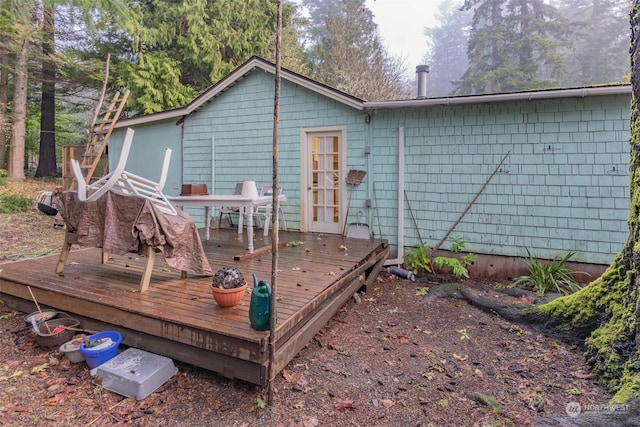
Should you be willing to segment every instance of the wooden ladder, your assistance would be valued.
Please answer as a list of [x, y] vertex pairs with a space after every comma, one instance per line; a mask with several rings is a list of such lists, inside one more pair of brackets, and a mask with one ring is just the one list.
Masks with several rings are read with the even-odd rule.
[[[107, 147], [109, 139], [127, 101], [130, 91], [126, 90], [123, 95], [118, 91], [115, 95], [104, 114], [100, 123], [96, 126], [92, 124], [89, 134], [88, 140], [80, 164], [86, 183], [90, 183], [100, 160]], [[77, 184], [74, 182], [73, 187]]]

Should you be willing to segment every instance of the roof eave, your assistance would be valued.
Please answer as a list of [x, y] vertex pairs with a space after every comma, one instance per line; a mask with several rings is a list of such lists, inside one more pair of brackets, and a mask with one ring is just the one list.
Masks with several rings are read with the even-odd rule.
[[181, 118], [188, 114], [186, 107], [180, 109], [170, 110], [131, 118], [123, 119], [118, 120], [114, 128], [121, 128], [162, 121], [177, 118]]
[[605, 86], [571, 89], [565, 89], [525, 92], [501, 94], [479, 95], [454, 97], [440, 98], [432, 98], [405, 100], [364, 102], [364, 106], [366, 110], [421, 107], [471, 104], [493, 102], [516, 101], [529, 101], [537, 99], [564, 98], [576, 97], [581, 98], [592, 96], [631, 94], [631, 85], [617, 85], [615, 86]]

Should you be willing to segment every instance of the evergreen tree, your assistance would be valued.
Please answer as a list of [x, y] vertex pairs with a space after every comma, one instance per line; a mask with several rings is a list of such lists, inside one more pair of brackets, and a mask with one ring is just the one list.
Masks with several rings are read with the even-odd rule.
[[572, 71], [566, 74], [562, 81], [563, 86], [573, 87], [620, 82], [628, 80], [629, 71], [628, 48], [629, 41], [628, 8], [628, 0], [557, 0], [553, 3], [565, 17], [574, 23], [571, 38], [574, 48], [564, 52], [568, 68]]
[[56, 154], [55, 121], [55, 100], [56, 66], [53, 59], [54, 51], [54, 26], [55, 4], [43, 4], [42, 27], [43, 30], [42, 49], [41, 82], [41, 110], [39, 156], [38, 164], [35, 175], [37, 177], [53, 176], [57, 175]]
[[[253, 55], [267, 56], [275, 27], [275, 0], [216, 1], [194, 0], [179, 2], [161, 0], [129, 1], [130, 9], [121, 1], [57, 0], [5, 0], [0, 5], [0, 37], [3, 41], [0, 51], [0, 59], [7, 64], [0, 72], [0, 124], [12, 131], [11, 158], [15, 163], [9, 167], [12, 179], [22, 179], [28, 137], [27, 127], [36, 127], [41, 123], [40, 154], [37, 175], [44, 176], [56, 173], [56, 133], [59, 129], [55, 122], [56, 109], [65, 108], [62, 113], [68, 125], [70, 116], [65, 113], [79, 107], [82, 112], [93, 110], [103, 76], [104, 62], [108, 52], [114, 52], [115, 61], [111, 69], [110, 89], [132, 88], [129, 110], [135, 113], [157, 111], [184, 105], [193, 99], [196, 95]], [[23, 120], [27, 97], [35, 95], [36, 90], [42, 90], [42, 108], [39, 114], [29, 113], [30, 121]], [[4, 136], [0, 131], [0, 160], [4, 166]], [[19, 89], [11, 99], [7, 96], [10, 84]], [[64, 133], [65, 142], [69, 143], [74, 134]], [[292, 56], [301, 54], [293, 45]], [[289, 4], [285, 9], [291, 12], [296, 9]], [[23, 17], [31, 20], [23, 25]], [[57, 24], [44, 26], [45, 21]], [[8, 113], [8, 105], [14, 106]]]
[[[59, 129], [55, 122], [56, 110], [60, 105], [56, 98], [56, 88], [61, 86], [63, 95], [67, 94], [72, 81], [86, 91], [86, 77], [77, 80], [79, 73], [73, 75], [68, 71], [81, 68], [78, 62], [56, 52], [54, 42], [66, 47], [82, 40], [87, 33], [78, 31], [78, 21], [74, 20], [77, 14], [86, 20], [105, 3], [111, 11], [123, 3], [119, 1], [57, 0], [8, 0], [0, 3], [0, 38], [3, 42], [0, 52], [4, 64], [0, 78], [1, 122], [11, 129], [10, 156], [10, 180], [24, 180], [25, 158], [31, 159], [40, 152], [36, 176], [56, 175], [56, 136]], [[36, 92], [40, 92], [40, 111], [35, 110]], [[14, 86], [12, 96], [8, 97], [10, 85]], [[59, 31], [53, 26], [53, 22], [65, 30]], [[36, 137], [36, 130], [40, 126], [40, 137]], [[92, 71], [84, 69], [85, 76]], [[12, 109], [7, 111], [7, 105], [11, 105]]]
[[8, 49], [10, 39], [7, 34], [12, 22], [11, 16], [0, 7], [0, 169], [6, 169], [6, 161], [9, 124], [8, 111], [9, 76], [10, 70], [9, 57], [10, 49]]
[[424, 32], [428, 42], [429, 48], [425, 63], [431, 66], [427, 83], [428, 88], [427, 97], [440, 97], [450, 95], [453, 91], [453, 81], [459, 80], [468, 66], [467, 49], [472, 14], [468, 11], [460, 11], [461, 2], [457, 3], [442, 2], [439, 9], [437, 26], [430, 28], [425, 28]]
[[630, 120], [630, 198], [629, 237], [611, 264], [603, 274], [576, 293], [554, 299], [539, 305], [527, 306], [498, 303], [465, 291], [465, 285], [449, 284], [439, 287], [437, 292], [427, 297], [432, 299], [443, 295], [466, 299], [477, 307], [497, 313], [512, 321], [534, 324], [549, 332], [575, 340], [582, 341], [586, 361], [594, 375], [613, 395], [610, 404], [629, 404], [629, 409], [622, 411], [595, 411], [567, 419], [548, 419], [540, 425], [573, 425], [577, 426], [626, 425], [637, 425], [638, 418], [636, 409], [640, 403], [640, 258], [640, 180], [640, 65], [640, 0], [633, 0], [630, 16], [631, 32], [630, 64], [632, 93]]
[[309, 11], [310, 24], [306, 40], [311, 77], [330, 86], [355, 96], [369, 100], [385, 100], [409, 97], [410, 91], [407, 84], [403, 79], [403, 65], [400, 59], [390, 57], [382, 45], [372, 13], [366, 6], [364, 0], [304, 0], [303, 4]]
[[640, 57], [640, 0], [633, 0], [631, 11], [631, 78], [632, 88], [630, 153], [630, 200], [629, 235], [628, 240], [603, 275], [575, 294], [555, 300], [539, 307], [544, 314], [561, 321], [560, 330], [570, 331], [575, 336], [585, 336], [585, 357], [595, 375], [614, 395], [612, 403], [630, 403], [637, 405], [640, 400], [640, 275], [640, 258], [638, 252], [640, 245], [640, 173], [640, 111], [638, 102], [640, 98], [640, 70], [638, 61]]
[[[96, 47], [99, 52], [117, 47], [114, 59], [113, 75], [117, 86], [130, 88], [131, 92], [129, 107], [135, 113], [149, 113], [182, 106], [189, 102], [200, 92], [219, 80], [254, 55], [266, 57], [275, 32], [276, 0], [186, 0], [179, 2], [171, 0], [134, 1], [134, 11], [141, 25], [129, 27], [124, 32], [115, 25], [97, 34]], [[290, 6], [286, 8], [291, 13], [294, 8]]]
[[570, 23], [559, 14], [556, 9], [540, 0], [465, 0], [463, 10], [473, 10], [474, 14], [468, 49], [469, 67], [460, 81], [456, 83], [456, 94], [471, 94], [507, 92], [555, 87], [566, 68], [559, 49], [568, 46], [567, 36], [570, 31]]
[[[293, 6], [284, 2], [283, 7], [283, 25], [281, 39], [281, 57], [282, 67], [305, 76], [309, 76], [308, 56], [301, 42], [304, 37], [304, 32], [308, 25], [308, 20], [301, 15], [299, 8]], [[267, 57], [272, 63], [276, 62], [276, 42], [274, 34], [269, 44]]]
[[25, 161], [25, 140], [27, 116], [27, 97], [28, 93], [29, 61], [32, 45], [38, 29], [36, 18], [36, 5], [34, 0], [8, 0], [0, 4], [0, 10], [3, 38], [6, 43], [4, 47], [12, 61], [10, 65], [13, 78], [13, 89], [11, 117], [11, 128], [8, 155], [8, 178], [13, 181], [22, 181], [26, 179], [24, 171]]

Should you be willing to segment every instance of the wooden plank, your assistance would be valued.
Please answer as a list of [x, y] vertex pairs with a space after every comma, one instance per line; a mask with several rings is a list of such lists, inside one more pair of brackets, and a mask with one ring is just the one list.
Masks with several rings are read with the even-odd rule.
[[303, 309], [298, 311], [286, 321], [290, 324], [286, 328], [284, 324], [276, 330], [276, 342], [284, 341], [288, 340], [290, 336], [297, 332], [304, 324], [304, 319], [315, 315], [323, 308], [325, 301], [329, 301], [334, 299], [341, 293], [345, 286], [351, 287], [355, 280], [361, 284], [352, 294], [358, 289], [366, 283], [366, 277], [362, 274], [375, 263], [382, 264], [388, 255], [388, 250], [380, 253], [371, 259], [371, 264], [365, 264], [354, 270], [352, 274], [344, 278], [331, 288], [327, 290], [314, 299]]
[[[251, 253], [240, 254], [234, 256], [234, 260], [239, 261], [245, 261], [252, 258], [262, 255], [266, 253], [270, 253], [272, 249], [272, 245], [263, 246], [255, 250]], [[278, 247], [280, 248], [286, 246], [287, 242], [279, 242]]]
[[361, 285], [360, 279], [354, 279], [348, 286], [343, 288], [339, 294], [335, 295], [334, 299], [326, 301], [326, 305], [316, 312], [315, 316], [308, 320], [305, 324], [303, 328], [299, 328], [297, 332], [277, 347], [275, 359], [274, 372], [280, 372], [298, 353], [329, 320], [353, 295]]

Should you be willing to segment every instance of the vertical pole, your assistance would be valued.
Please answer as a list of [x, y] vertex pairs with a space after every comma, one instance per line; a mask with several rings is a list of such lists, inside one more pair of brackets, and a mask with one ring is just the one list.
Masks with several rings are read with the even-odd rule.
[[398, 244], [397, 251], [397, 256], [398, 262], [402, 262], [404, 255], [404, 199], [405, 183], [404, 179], [405, 173], [405, 141], [404, 124], [400, 123], [398, 130], [398, 207], [397, 230], [397, 240]]
[[269, 323], [270, 327], [269, 342], [268, 395], [268, 404], [273, 405], [274, 393], [275, 365], [274, 361], [275, 357], [275, 337], [277, 314], [276, 302], [277, 298], [277, 282], [278, 260], [279, 232], [279, 201], [278, 197], [280, 193], [278, 166], [279, 149], [278, 144], [280, 82], [281, 78], [281, 47], [282, 25], [282, 0], [277, 0], [277, 9], [276, 42], [275, 77], [273, 132], [273, 179], [271, 227], [272, 259], [271, 284], [272, 290], [270, 304], [270, 316]]

